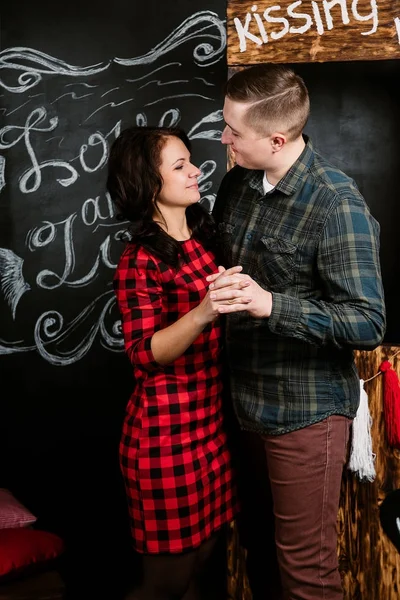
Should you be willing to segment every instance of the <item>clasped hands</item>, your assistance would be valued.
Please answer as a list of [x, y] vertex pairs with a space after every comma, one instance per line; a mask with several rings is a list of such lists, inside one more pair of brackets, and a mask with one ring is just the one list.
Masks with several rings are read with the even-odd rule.
[[236, 312], [245, 311], [255, 318], [265, 318], [270, 316], [272, 308], [272, 294], [260, 286], [248, 275], [241, 273], [243, 267], [237, 266], [227, 269], [219, 265], [217, 273], [207, 276], [206, 280], [210, 283], [209, 288], [211, 301], [219, 303], [218, 312], [226, 314]]

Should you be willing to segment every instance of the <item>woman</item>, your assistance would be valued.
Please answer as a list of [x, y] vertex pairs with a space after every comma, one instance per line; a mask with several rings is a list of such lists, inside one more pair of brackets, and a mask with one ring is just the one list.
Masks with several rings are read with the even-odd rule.
[[[129, 222], [130, 240], [122, 254], [114, 279], [114, 287], [120, 312], [126, 352], [133, 366], [135, 386], [127, 407], [120, 446], [120, 462], [126, 488], [134, 549], [143, 554], [143, 582], [130, 598], [137, 600], [188, 600], [196, 597], [196, 575], [212, 550], [219, 531], [235, 517], [236, 496], [230, 457], [222, 420], [221, 334], [218, 319], [220, 307], [230, 300], [239, 311], [249, 298], [238, 298], [241, 283], [229, 289], [222, 303], [213, 302], [207, 289], [206, 276], [218, 272], [211, 246], [216, 239], [212, 218], [199, 203], [200, 196], [197, 179], [201, 171], [190, 162], [190, 142], [182, 130], [173, 128], [132, 127], [122, 132], [111, 147], [107, 187], [120, 218]], [[237, 273], [241, 268], [235, 267], [228, 272]]]

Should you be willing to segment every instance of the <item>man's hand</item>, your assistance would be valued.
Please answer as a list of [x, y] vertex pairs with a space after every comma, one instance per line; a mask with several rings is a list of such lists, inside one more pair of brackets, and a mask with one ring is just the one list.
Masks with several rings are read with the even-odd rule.
[[[224, 270], [219, 266], [219, 272], [207, 277], [207, 281], [209, 281], [210, 299], [219, 303], [218, 313], [231, 313], [245, 310], [252, 316], [256, 318], [266, 318], [270, 316], [272, 309], [272, 294], [268, 291], [263, 289], [249, 276], [239, 272], [240, 267], [233, 267], [232, 269]], [[251, 298], [250, 302], [243, 304], [243, 298]]]

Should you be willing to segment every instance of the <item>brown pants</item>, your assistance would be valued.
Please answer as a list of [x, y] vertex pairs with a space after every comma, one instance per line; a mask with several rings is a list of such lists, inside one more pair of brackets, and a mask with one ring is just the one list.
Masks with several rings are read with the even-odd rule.
[[341, 416], [332, 416], [319, 423], [290, 433], [277, 436], [263, 436], [247, 432], [242, 435], [242, 445], [239, 450], [238, 464], [241, 484], [242, 514], [239, 520], [239, 531], [241, 542], [247, 549], [247, 571], [254, 600], [343, 600], [343, 595], [337, 557], [337, 519], [342, 473], [347, 454], [347, 446], [351, 420]]

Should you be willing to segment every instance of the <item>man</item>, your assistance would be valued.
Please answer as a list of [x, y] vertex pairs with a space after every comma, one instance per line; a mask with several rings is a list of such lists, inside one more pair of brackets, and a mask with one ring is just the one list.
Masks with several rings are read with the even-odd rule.
[[[247, 570], [254, 600], [280, 598], [273, 582], [274, 569], [267, 538], [270, 534], [272, 518], [267, 506], [271, 492], [275, 517], [275, 540], [284, 600], [338, 600], [344, 598], [337, 561], [337, 536], [336, 527], [342, 472], [344, 465], [350, 425], [359, 405], [359, 379], [353, 359], [353, 349], [371, 350], [381, 343], [385, 328], [385, 311], [379, 260], [379, 229], [354, 181], [321, 157], [303, 131], [309, 115], [309, 95], [302, 79], [285, 66], [263, 64], [237, 72], [226, 84], [222, 143], [231, 146], [237, 165], [224, 176], [213, 211], [221, 237], [225, 268], [241, 264], [244, 273], [229, 276], [221, 274], [209, 278], [213, 298], [224, 301], [228, 285], [237, 286], [237, 300], [226, 301], [220, 312], [227, 315], [226, 334], [232, 396], [238, 421], [244, 433], [241, 454], [243, 485], [244, 543], [247, 547]], [[252, 300], [247, 306], [240, 301], [247, 296]]]

